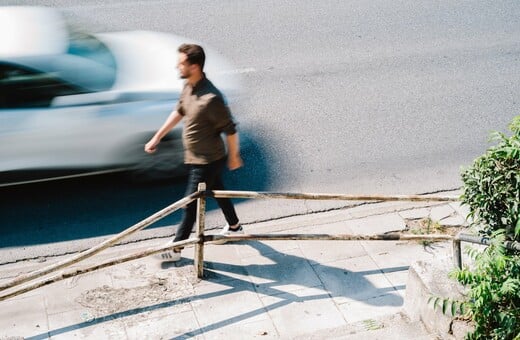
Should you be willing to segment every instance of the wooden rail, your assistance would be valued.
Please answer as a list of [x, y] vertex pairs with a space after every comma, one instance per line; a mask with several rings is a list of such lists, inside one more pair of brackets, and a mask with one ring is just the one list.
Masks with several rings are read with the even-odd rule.
[[358, 195], [336, 194], [301, 193], [284, 193], [264, 192], [242, 191], [222, 191], [217, 190], [213, 191], [208, 191], [204, 192], [205, 197], [226, 198], [240, 198], [265, 199], [318, 200], [335, 200], [358, 201], [431, 201], [450, 202], [459, 201], [459, 198], [455, 196], [442, 196], [420, 195]]
[[427, 240], [438, 241], [452, 240], [453, 236], [445, 234], [419, 235], [392, 233], [386, 234], [365, 235], [353, 234], [272, 234], [248, 234], [228, 236], [220, 235], [208, 235], [204, 237], [204, 242], [219, 241], [225, 240], [227, 242], [232, 242], [258, 240], [332, 240], [355, 241], [396, 241], [400, 240], [413, 241]]
[[[10, 281], [0, 285], [0, 292], [38, 278], [42, 279], [6, 293], [0, 296], [0, 301], [55, 282], [78, 275], [155, 254], [181, 246], [195, 245], [194, 265], [198, 277], [203, 278], [204, 244], [208, 242], [220, 241], [233, 242], [247, 240], [346, 240], [366, 241], [375, 240], [387, 241], [404, 240], [430, 240], [434, 241], [453, 240], [451, 235], [408, 235], [396, 233], [370, 235], [332, 234], [256, 234], [225, 236], [221, 235], [205, 235], [205, 197], [226, 198], [281, 199], [370, 201], [422, 201], [449, 202], [458, 201], [458, 197], [450, 196], [410, 195], [355, 195], [333, 194], [291, 193], [255, 192], [247, 191], [207, 191], [203, 182], [199, 186], [198, 191], [172, 204], [116, 235], [111, 237], [99, 244], [68, 259], [34, 271], [21, 275]], [[101, 263], [81, 268], [71, 269], [46, 278], [41, 278], [46, 275], [58, 270], [75, 264], [96, 254], [138, 231], [196, 200], [198, 201], [197, 212], [196, 237], [173, 243], [167, 246], [156, 247], [135, 253], [114, 258]]]

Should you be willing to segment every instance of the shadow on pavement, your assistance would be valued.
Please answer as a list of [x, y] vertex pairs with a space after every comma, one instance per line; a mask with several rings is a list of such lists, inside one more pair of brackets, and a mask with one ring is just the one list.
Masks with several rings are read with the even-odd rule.
[[[407, 266], [353, 272], [341, 268], [318, 264], [313, 265], [314, 272], [327, 273], [324, 280], [322, 276], [318, 279], [321, 283], [317, 285], [306, 285], [304, 280], [300, 280], [302, 268], [311, 266], [306, 258], [281, 253], [261, 242], [246, 242], [272, 263], [261, 265], [254, 264], [243, 266], [209, 261], [205, 262], [205, 280], [212, 282], [218, 282], [219, 286], [228, 286], [222, 290], [193, 296], [185, 297], [144, 307], [137, 308], [100, 317], [84, 322], [53, 330], [26, 339], [45, 339], [49, 336], [55, 336], [79, 329], [97, 325], [110, 321], [174, 306], [200, 300], [205, 300], [246, 291], [259, 294], [263, 296], [276, 296], [279, 301], [264, 306], [200, 328], [180, 335], [175, 335], [174, 339], [185, 339], [237, 323], [293, 303], [342, 297], [376, 306], [402, 306], [403, 300], [396, 290], [406, 288], [402, 286], [395, 287], [390, 285], [386, 287], [376, 288], [366, 277], [370, 275], [409, 270]], [[305, 296], [296, 295], [296, 291], [306, 288], [322, 289], [324, 293]], [[193, 260], [184, 259], [174, 264], [166, 264], [163, 268], [193, 265]], [[237, 274], [249, 277], [253, 276], [267, 282], [254, 284], [250, 280], [237, 278], [228, 274]], [[288, 284], [297, 284], [302, 287], [292, 291], [283, 290], [276, 288]], [[355, 289], [350, 290], [343, 288], [352, 284], [352, 280], [355, 280]], [[386, 295], [390, 299], [375, 299]]]

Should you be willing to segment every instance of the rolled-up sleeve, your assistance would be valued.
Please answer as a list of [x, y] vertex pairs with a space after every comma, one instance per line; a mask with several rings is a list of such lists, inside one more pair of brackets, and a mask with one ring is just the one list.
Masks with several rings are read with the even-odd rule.
[[182, 116], [185, 116], [185, 112], [183, 107], [182, 104], [182, 99], [178, 99], [180, 100], [177, 102], [175, 110]]
[[234, 121], [231, 113], [228, 107], [220, 97], [217, 96], [212, 98], [208, 106], [211, 113], [212, 120], [215, 125], [216, 130], [220, 133], [224, 133], [227, 135], [232, 135], [237, 132], [236, 125]]

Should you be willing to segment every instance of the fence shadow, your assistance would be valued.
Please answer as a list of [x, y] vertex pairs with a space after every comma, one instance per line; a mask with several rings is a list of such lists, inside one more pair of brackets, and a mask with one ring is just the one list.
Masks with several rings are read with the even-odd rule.
[[[185, 339], [247, 320], [254, 317], [294, 303], [335, 298], [353, 301], [362, 301], [366, 304], [377, 306], [402, 306], [403, 300], [396, 289], [404, 289], [404, 286], [395, 287], [390, 284], [386, 286], [376, 287], [367, 277], [373, 275], [383, 274], [382, 269], [377, 269], [362, 271], [350, 271], [343, 268], [312, 262], [305, 258], [278, 251], [263, 242], [254, 241], [240, 242], [251, 247], [267, 260], [268, 264], [252, 264], [240, 265], [211, 261], [205, 261], [205, 280], [212, 282], [217, 282], [222, 289], [214, 292], [185, 297], [144, 307], [136, 308], [100, 317], [84, 322], [56, 329], [28, 338], [35, 340], [63, 334], [79, 329], [98, 325], [114, 320], [171, 307], [177, 305], [206, 300], [247, 291], [265, 296], [276, 296], [278, 301], [202, 327], [185, 333], [173, 336], [174, 339]], [[172, 268], [193, 265], [193, 261], [188, 258], [174, 264], [167, 264], [162, 268]], [[297, 293], [306, 288], [321, 289], [322, 293], [302, 296]], [[384, 272], [407, 271], [408, 266], [384, 268]], [[293, 289], [286, 289], [287, 285], [298, 285]]]

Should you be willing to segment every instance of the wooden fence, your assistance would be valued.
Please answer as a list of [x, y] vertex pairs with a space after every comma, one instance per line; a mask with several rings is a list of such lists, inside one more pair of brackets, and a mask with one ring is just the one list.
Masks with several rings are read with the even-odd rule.
[[[240, 191], [207, 191], [204, 182], [198, 186], [198, 191], [172, 204], [114, 236], [91, 248], [75, 255], [70, 258], [31, 272], [17, 276], [16, 278], [0, 285], [0, 301], [64, 279], [162, 252], [178, 247], [195, 244], [194, 266], [198, 278], [203, 278], [204, 248], [205, 242], [222, 241], [230, 242], [248, 240], [381, 240], [385, 241], [406, 240], [453, 240], [454, 236], [446, 235], [409, 235], [397, 233], [379, 234], [374, 235], [328, 234], [250, 234], [226, 236], [222, 235], [205, 235], [205, 221], [206, 197], [225, 198], [278, 199], [368, 201], [422, 201], [450, 202], [459, 201], [458, 197], [450, 196], [410, 195], [357, 195], [335, 194], [283, 193]], [[73, 268], [65, 270], [51, 276], [46, 275], [70, 266], [90, 257], [117, 243], [132, 234], [143, 229], [197, 199], [197, 217], [195, 237], [173, 243], [167, 246], [161, 246], [107, 260], [97, 264], [80, 268]], [[34, 282], [23, 285], [22, 284], [35, 280]]]

